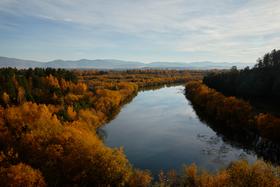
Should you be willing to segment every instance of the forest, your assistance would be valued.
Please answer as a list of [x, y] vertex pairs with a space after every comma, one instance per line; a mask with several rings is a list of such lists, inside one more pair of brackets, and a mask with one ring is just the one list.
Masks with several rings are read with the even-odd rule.
[[140, 90], [177, 83], [186, 84], [186, 95], [190, 97], [193, 103], [197, 104], [209, 114], [218, 120], [223, 121], [226, 128], [252, 130], [258, 132], [263, 137], [279, 142], [280, 119], [268, 114], [261, 114], [255, 115], [251, 106], [245, 101], [232, 97], [228, 97], [202, 84], [201, 79], [210, 71], [164, 70], [143, 70], [109, 71], [87, 70], [41, 69], [37, 68], [33, 69], [19, 70], [11, 68], [1, 68], [0, 73], [0, 159], [0, 181], [3, 186], [144, 186], [245, 186], [280, 186], [279, 168], [259, 160], [252, 165], [245, 161], [236, 161], [226, 168], [214, 173], [210, 173], [199, 168], [194, 165], [183, 166], [181, 172], [171, 171], [158, 173], [158, 179], [154, 179], [150, 171], [134, 168], [126, 157], [122, 148], [108, 148], [97, 133], [97, 129], [113, 118], [124, 104], [130, 101]]
[[[128, 186], [147, 186], [152, 180], [150, 172], [134, 169], [126, 158], [122, 150], [106, 147], [96, 132], [97, 128], [113, 117], [124, 103], [137, 94], [138, 89], [148, 86], [153, 86], [180, 82], [195, 79], [190, 72], [184, 71], [173, 72], [165, 71], [152, 71], [146, 70], [140, 71], [118, 72], [90, 71], [70, 71], [59, 69], [37, 69], [20, 70], [9, 68], [2, 68], [0, 79], [2, 83], [0, 87], [1, 100], [0, 115], [0, 161], [1, 165], [0, 172], [0, 181], [6, 186], [90, 186], [95, 185]], [[196, 76], [201, 78], [201, 74], [194, 72]]]
[[266, 53], [263, 57], [258, 59], [256, 65], [251, 69], [248, 67], [244, 69], [238, 71], [236, 67], [232, 67], [231, 71], [226, 71], [222, 73], [212, 73], [208, 75], [203, 78], [203, 82], [210, 87], [215, 89], [225, 94], [248, 98], [272, 98], [276, 101], [280, 94], [280, 50], [273, 49], [270, 53]]
[[217, 124], [224, 129], [233, 130], [237, 133], [240, 131], [247, 131], [257, 133], [262, 137], [279, 143], [280, 123], [280, 118], [279, 118], [268, 113], [262, 113], [256, 114], [254, 111], [252, 106], [247, 102], [241, 99], [239, 99], [233, 96], [225, 96], [221, 93], [211, 88], [210, 88], [198, 81], [191, 81], [186, 86], [186, 94], [190, 99], [194, 105], [198, 106], [200, 110], [204, 111], [206, 115], [218, 122]]
[[257, 60], [257, 64], [251, 69], [248, 67], [242, 70], [237, 70], [234, 66], [230, 71], [211, 73], [203, 77], [203, 82], [192, 82], [187, 84], [186, 89], [186, 95], [192, 98], [193, 102], [205, 111], [207, 115], [216, 120], [223, 122], [223, 125], [237, 130], [244, 130], [255, 131], [263, 137], [274, 141], [279, 142], [280, 122], [280, 118], [269, 113], [270, 112], [261, 113], [257, 112], [255, 108], [250, 103], [250, 98], [258, 98], [258, 100], [262, 101], [262, 99], [273, 99], [277, 104], [280, 87], [279, 81], [280, 79], [280, 50], [272, 50], [271, 52], [266, 54]]

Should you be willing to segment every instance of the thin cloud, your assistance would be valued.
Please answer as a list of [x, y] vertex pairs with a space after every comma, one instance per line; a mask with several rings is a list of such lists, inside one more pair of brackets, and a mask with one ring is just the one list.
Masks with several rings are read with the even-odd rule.
[[[59, 42], [71, 43], [71, 46], [77, 45], [78, 51], [89, 50], [84, 47], [91, 47], [91, 45], [83, 45], [83, 43], [94, 43], [93, 52], [99, 45], [103, 52], [97, 51], [94, 53], [107, 54], [109, 57], [120, 56], [127, 58], [132, 56], [124, 54], [126, 48], [129, 53], [135, 53], [135, 60], [142, 60], [146, 49], [146, 56], [151, 55], [150, 51], [159, 51], [166, 56], [155, 55], [145, 59], [164, 60], [167, 55], [169, 59], [173, 57], [175, 61], [207, 60], [228, 61], [253, 61], [259, 56], [265, 52], [278, 47], [275, 41], [279, 41], [278, 35], [280, 32], [280, 1], [270, 0], [265, 1], [257, 0], [245, 1], [247, 0], [218, 0], [209, 2], [205, 0], [192, 0], [188, 1], [182, 0], [142, 0], [138, 1], [122, 0], [121, 1], [109, 0], [105, 1], [101, 0], [59, 0], [55, 1], [49, 0], [42, 1], [34, 0], [2, 0], [0, 3], [0, 11], [1, 15], [9, 14], [16, 17], [30, 19], [30, 17], [51, 21], [58, 24], [66, 23], [65, 30], [66, 33]], [[121, 47], [122, 51], [117, 55], [110, 53], [110, 51]], [[61, 35], [61, 33], [57, 34], [55, 28], [49, 28], [53, 30], [53, 35]], [[141, 56], [137, 54], [137, 50], [142, 52]], [[75, 41], [71, 41], [71, 37], [75, 37]], [[68, 32], [70, 28], [74, 32]], [[111, 46], [107, 48], [104, 46]]]

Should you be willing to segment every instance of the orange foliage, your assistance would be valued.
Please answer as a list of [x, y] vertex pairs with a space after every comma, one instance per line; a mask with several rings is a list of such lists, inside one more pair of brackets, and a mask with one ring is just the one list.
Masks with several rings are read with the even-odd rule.
[[[136, 70], [104, 73], [93, 71], [76, 71], [80, 76], [80, 82], [72, 82], [50, 75], [39, 79], [48, 91], [39, 88], [32, 91], [35, 98], [45, 104], [26, 102], [26, 96], [30, 90], [26, 88], [26, 93], [17, 80], [13, 78], [14, 85], [16, 86], [18, 102], [23, 104], [16, 106], [9, 106], [9, 95], [4, 92], [1, 98], [8, 107], [4, 108], [0, 107], [0, 146], [1, 150], [0, 161], [0, 180], [12, 186], [47, 186], [75, 186], [152, 186], [152, 178], [150, 172], [134, 169], [127, 160], [122, 149], [113, 149], [105, 146], [101, 139], [96, 135], [96, 129], [109, 120], [119, 111], [120, 107], [136, 94], [139, 88], [187, 81], [201, 77], [201, 73], [184, 71], [176, 71]], [[165, 174], [161, 173], [159, 183], [155, 184], [161, 186], [239, 186], [246, 184], [252, 184], [256, 186], [279, 186], [279, 179], [276, 175], [278, 169], [264, 163], [260, 162], [250, 166], [241, 162], [232, 164], [228, 169], [222, 170], [215, 174], [210, 174], [206, 172], [201, 172], [193, 165], [184, 168], [183, 175], [179, 175], [173, 170]], [[191, 83], [186, 86], [194, 102], [198, 102], [200, 106], [211, 110], [206, 111], [221, 120], [226, 120], [226, 125], [233, 128], [235, 123], [242, 128], [251, 118], [251, 108], [246, 102], [240, 101], [233, 97], [226, 98], [225, 96], [197, 83]], [[264, 125], [279, 123], [276, 119], [266, 115], [260, 115], [255, 118], [258, 129], [265, 129], [263, 136], [269, 136], [275, 128]], [[35, 86], [30, 83], [29, 88]]]
[[207, 86], [197, 81], [193, 82], [189, 82], [186, 86], [186, 94], [191, 100], [194, 104], [198, 106], [210, 116], [216, 120], [221, 121], [228, 127], [237, 129], [238, 128], [248, 128], [249, 121], [250, 121], [253, 115], [252, 108], [249, 103], [238, 99], [234, 97], [227, 97], [217, 92], [213, 89], [208, 88]]
[[74, 84], [72, 89], [73, 93], [78, 94], [84, 94], [87, 90], [88, 88], [86, 84], [84, 83], [77, 83], [79, 84]]
[[33, 166], [40, 168], [46, 177], [47, 181], [51, 181], [50, 179], [64, 183], [80, 184], [85, 181], [90, 184], [124, 184], [129, 180], [131, 173], [131, 167], [124, 155], [122, 150], [108, 148], [104, 146], [103, 142], [97, 137], [96, 133], [88, 128], [88, 124], [83, 121], [76, 121], [62, 125], [56, 116], [51, 112], [47, 106], [27, 102], [17, 107], [11, 107], [2, 112], [3, 118], [6, 119], [1, 126], [10, 132], [14, 140], [19, 140], [15, 144], [20, 155], [24, 155], [28, 160], [24, 160]]
[[261, 113], [261, 114], [255, 116], [255, 121], [256, 125], [260, 132], [263, 137], [277, 141], [279, 141], [280, 127], [280, 118], [278, 118], [270, 114], [265, 114]]
[[6, 187], [32, 187], [43, 187], [47, 186], [42, 175], [40, 171], [34, 169], [28, 165], [21, 163], [19, 163], [19, 164], [8, 167], [10, 168], [4, 169], [2, 168], [0, 175], [1, 182], [1, 186]]
[[280, 141], [279, 137], [280, 131], [280, 119], [270, 114], [261, 114], [255, 115], [250, 104], [242, 100], [238, 99], [234, 97], [227, 97], [201, 83], [196, 81], [197, 82], [191, 82], [186, 85], [186, 94], [196, 106], [198, 106], [207, 114], [213, 119], [220, 121], [228, 127], [239, 130], [257, 130], [259, 134], [263, 137], [267, 138], [274, 141]]
[[17, 100], [19, 104], [20, 104], [25, 101], [25, 92], [24, 88], [20, 87], [18, 89], [18, 93]]
[[94, 111], [87, 109], [83, 109], [85, 110], [80, 110], [79, 113], [79, 119], [82, 121], [86, 122], [88, 124], [94, 126], [92, 127], [96, 127], [100, 126], [104, 119], [105, 118], [103, 113], [97, 113]]
[[6, 105], [9, 104], [10, 100], [10, 97], [9, 96], [5, 91], [2, 96], [2, 99], [3, 101]]
[[151, 185], [152, 180], [151, 173], [148, 171], [146, 171], [135, 169], [129, 180], [128, 186], [135, 187], [147, 187]]
[[173, 173], [165, 176], [162, 172], [161, 174], [161, 178], [156, 186], [168, 187], [173, 186], [208, 187], [245, 187], [276, 187], [280, 185], [280, 179], [278, 175], [280, 171], [278, 167], [274, 167], [262, 161], [257, 161], [253, 164], [249, 165], [247, 161], [242, 160], [234, 162], [226, 169], [222, 169], [216, 173], [209, 173], [205, 171], [198, 170], [196, 166], [193, 164], [189, 166], [184, 166], [183, 171], [181, 176], [177, 176]]
[[76, 102], [78, 102], [81, 98], [83, 96], [79, 95], [76, 95], [72, 93], [68, 93], [65, 97], [65, 100], [66, 104], [71, 105], [72, 105]]
[[45, 80], [47, 84], [49, 87], [60, 88], [59, 82], [57, 78], [52, 75], [48, 75], [50, 76], [45, 77]]
[[77, 116], [77, 112], [75, 111], [74, 110], [72, 106], [68, 106], [67, 109], [67, 114], [70, 119], [71, 120], [75, 120]]

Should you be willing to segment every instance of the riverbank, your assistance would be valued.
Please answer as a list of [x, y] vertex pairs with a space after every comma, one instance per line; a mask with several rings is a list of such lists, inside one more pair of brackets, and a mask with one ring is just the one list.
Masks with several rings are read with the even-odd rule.
[[110, 147], [123, 147], [125, 154], [132, 165], [137, 168], [150, 170], [156, 179], [161, 170], [167, 172], [172, 169], [180, 171], [183, 164], [189, 165], [196, 162], [197, 167], [213, 172], [226, 167], [232, 162], [241, 158], [245, 159], [252, 163], [257, 159], [256, 154], [246, 152], [243, 148], [237, 147], [228, 142], [223, 141], [222, 136], [217, 135], [205, 122], [200, 120], [189, 100], [185, 98], [184, 91], [184, 86], [171, 86], [169, 87], [164, 87], [154, 90], [148, 90], [139, 92], [137, 96], [121, 110], [114, 120], [111, 121], [102, 128], [104, 136], [104, 140], [105, 144]]
[[[115, 115], [123, 105], [137, 93], [138, 85], [132, 82], [118, 81], [111, 82], [112, 77], [107, 77], [108, 82], [104, 77], [87, 81], [81, 78], [77, 79], [76, 75], [66, 70], [41, 69], [18, 70], [4, 67], [1, 71], [0, 81], [4, 82], [9, 79], [8, 84], [1, 84], [0, 129], [1, 166], [0, 173], [0, 178], [4, 185], [9, 184], [28, 186], [35, 184], [42, 186], [59, 186], [80, 185], [84, 186], [101, 185], [131, 185], [137, 179], [143, 179], [142, 183], [152, 181], [149, 172], [133, 169], [121, 149], [113, 149], [106, 147], [96, 134], [96, 128], [100, 127]], [[153, 71], [149, 73], [145, 71], [144, 77], [140, 71], [142, 85], [146, 82], [156, 82], [156, 85], [170, 83], [185, 77], [187, 81], [190, 75], [186, 72], [178, 72], [178, 76], [169, 76], [168, 71], [162, 76], [159, 72]], [[26, 178], [20, 182], [16, 180], [22, 177]], [[37, 176], [34, 179], [28, 176]], [[18, 172], [23, 170], [27, 172]]]
[[[203, 74], [195, 72], [194, 77], [186, 71], [150, 70], [122, 72], [86, 71], [78, 71], [74, 73], [66, 70], [42, 69], [17, 70], [10, 68], [2, 68], [0, 79], [4, 83], [0, 85], [1, 90], [0, 125], [0, 180], [4, 186], [133, 186], [148, 186], [161, 184], [166, 185], [167, 180], [152, 182], [152, 177], [150, 171], [135, 169], [128, 160], [122, 148], [111, 148], [106, 146], [96, 133], [96, 129], [100, 127], [115, 116], [125, 104], [140, 90], [139, 86], [155, 86], [185, 81], [195, 80]], [[185, 175], [178, 175], [177, 179], [181, 180], [180, 184], [189, 185], [196, 184], [188, 171]], [[271, 182], [276, 181], [277, 177], [273, 175], [260, 175], [264, 177], [271, 177]], [[257, 181], [254, 177], [252, 180]], [[255, 166], [247, 166], [250, 168]]]

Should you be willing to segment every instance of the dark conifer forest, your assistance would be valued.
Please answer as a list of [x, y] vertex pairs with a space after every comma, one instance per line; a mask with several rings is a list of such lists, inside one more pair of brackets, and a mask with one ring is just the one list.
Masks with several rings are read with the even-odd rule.
[[228, 95], [232, 95], [250, 98], [273, 98], [277, 101], [280, 95], [280, 50], [273, 49], [270, 53], [266, 53], [263, 57], [258, 59], [256, 65], [251, 69], [248, 67], [241, 70], [237, 70], [235, 66], [229, 71], [221, 73], [213, 73], [208, 75], [204, 77], [203, 82], [210, 87], [215, 89]]

